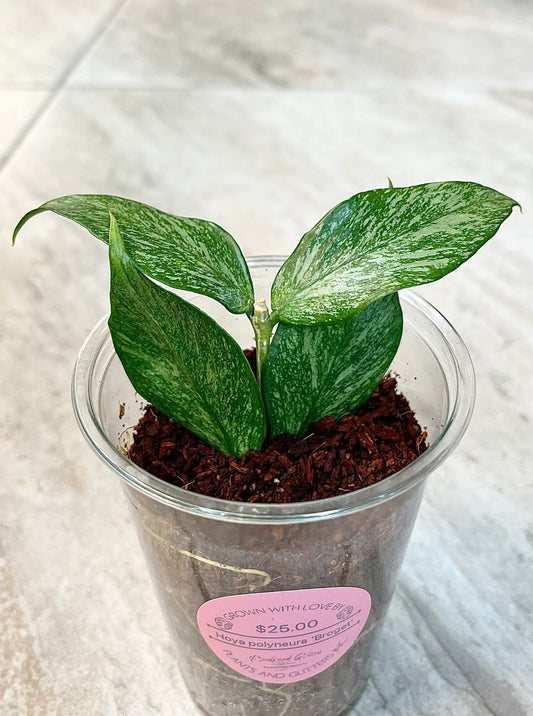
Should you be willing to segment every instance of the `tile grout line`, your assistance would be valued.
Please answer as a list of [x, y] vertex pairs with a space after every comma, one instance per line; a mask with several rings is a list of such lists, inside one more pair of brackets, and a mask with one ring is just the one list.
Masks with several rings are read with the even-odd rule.
[[0, 173], [2, 172], [38, 122], [64, 88], [70, 77], [116, 16], [128, 0], [118, 0], [98, 23], [94, 31], [80, 48], [73, 58], [48, 91], [47, 95], [26, 123], [22, 127], [0, 158]]

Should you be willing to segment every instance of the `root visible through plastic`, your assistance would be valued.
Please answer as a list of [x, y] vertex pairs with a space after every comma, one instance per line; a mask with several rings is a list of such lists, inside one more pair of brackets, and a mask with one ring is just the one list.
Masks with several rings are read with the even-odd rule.
[[[260, 691], [285, 698], [285, 704], [280, 712], [275, 716], [286, 716], [289, 712], [292, 702], [292, 696], [283, 691], [284, 685], [277, 688], [272, 688], [263, 682], [256, 682]], [[207, 687], [208, 674], [208, 670], [211, 670], [223, 677], [232, 679], [250, 686], [250, 680], [225, 673], [196, 655], [192, 658], [204, 668], [204, 687]], [[242, 716], [251, 716], [247, 714], [243, 705], [241, 704]]]
[[[144, 523], [144, 528], [150, 535], [170, 548], [176, 550], [182, 555], [217, 568], [235, 572], [241, 574], [247, 574], [262, 577], [263, 581], [257, 587], [264, 587], [270, 584], [272, 580], [271, 576], [267, 571], [250, 568], [245, 568], [221, 563], [190, 551], [182, 549], [173, 544], [151, 529]], [[252, 592], [256, 587], [251, 588]]]

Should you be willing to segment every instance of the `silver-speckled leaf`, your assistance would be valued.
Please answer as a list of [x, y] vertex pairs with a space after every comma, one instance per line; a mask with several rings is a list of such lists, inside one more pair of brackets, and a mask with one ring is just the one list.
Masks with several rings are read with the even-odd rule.
[[368, 399], [392, 362], [401, 338], [403, 322], [402, 313], [397, 294], [391, 294], [370, 305], [354, 318], [327, 325], [302, 326], [279, 324], [264, 367], [263, 392], [271, 424], [271, 437], [283, 433], [303, 435], [310, 424], [326, 416], [340, 417], [354, 412]]
[[494, 190], [475, 183], [461, 182], [442, 182], [409, 187], [379, 189], [358, 194], [336, 206], [312, 229], [306, 233], [293, 253], [279, 270], [272, 287], [272, 308], [282, 322], [301, 324], [332, 322], [355, 314], [378, 298], [401, 289], [435, 281], [459, 266], [492, 237], [517, 204], [514, 200]]
[[216, 448], [229, 455], [240, 457], [251, 449], [260, 450], [266, 432], [266, 423], [263, 404], [258, 385], [240, 347], [218, 324], [197, 308], [146, 278], [126, 253], [116, 222], [112, 220], [110, 229], [111, 303], [110, 329], [116, 351], [133, 386], [145, 399]]
[[234, 239], [223, 229], [214, 223], [200, 219], [177, 217], [141, 203], [115, 196], [99, 195], [71, 195], [54, 199], [27, 213], [20, 221], [14, 231], [13, 242], [21, 228], [32, 216], [47, 211], [51, 211], [78, 223], [99, 239], [107, 243], [109, 236], [109, 213], [114, 215], [120, 227], [127, 252], [143, 272], [150, 277], [170, 287], [201, 293], [220, 301], [231, 313], [244, 313], [253, 311], [253, 287], [248, 268], [241, 251]]

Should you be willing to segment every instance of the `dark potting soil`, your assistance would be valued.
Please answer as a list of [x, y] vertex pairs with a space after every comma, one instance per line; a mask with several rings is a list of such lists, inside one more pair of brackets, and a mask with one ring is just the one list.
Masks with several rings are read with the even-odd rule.
[[[420, 427], [406, 398], [398, 392], [396, 378], [387, 374], [367, 403], [355, 414], [338, 419], [326, 417], [311, 425], [306, 435], [301, 438], [282, 434], [260, 451], [251, 451], [239, 460], [221, 453], [152, 406], [147, 406], [134, 431], [134, 441], [128, 455], [132, 461], [157, 477], [190, 491], [214, 497], [243, 502], [284, 503], [315, 500], [352, 492], [380, 481], [406, 466], [427, 449], [426, 432]], [[254, 351], [244, 351], [253, 368], [255, 361]]]

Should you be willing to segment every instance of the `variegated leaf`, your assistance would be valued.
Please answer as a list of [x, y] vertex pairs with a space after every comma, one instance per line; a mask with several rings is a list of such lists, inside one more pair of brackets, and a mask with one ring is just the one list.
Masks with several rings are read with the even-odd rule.
[[282, 322], [298, 324], [324, 323], [343, 319], [356, 314], [380, 297], [405, 288], [435, 281], [459, 266], [492, 237], [517, 204], [514, 200], [490, 188], [467, 182], [443, 182], [400, 188], [391, 187], [360, 193], [334, 207], [315, 227], [305, 234], [297, 247], [278, 272], [272, 288], [272, 308]]
[[13, 242], [21, 228], [32, 216], [47, 211], [51, 211], [78, 223], [99, 239], [107, 243], [109, 236], [109, 213], [113, 214], [120, 226], [127, 252], [143, 272], [150, 277], [170, 287], [192, 291], [217, 299], [232, 313], [252, 312], [253, 288], [248, 268], [241, 251], [234, 239], [223, 229], [214, 223], [200, 219], [177, 217], [136, 201], [108, 195], [71, 195], [54, 199], [27, 213], [20, 221], [14, 231]]
[[325, 416], [339, 417], [355, 412], [370, 396], [390, 365], [400, 342], [402, 331], [402, 313], [397, 293], [378, 300], [353, 318], [327, 325], [302, 326], [279, 324], [264, 366], [263, 391], [271, 426], [272, 437], [282, 433], [303, 435], [310, 424]]
[[146, 278], [126, 253], [116, 221], [112, 219], [110, 228], [111, 310], [109, 325], [115, 349], [133, 386], [149, 402], [222, 452], [240, 457], [251, 449], [260, 450], [266, 431], [264, 408], [259, 388], [243, 352], [235, 341], [209, 317], [197, 308]]

